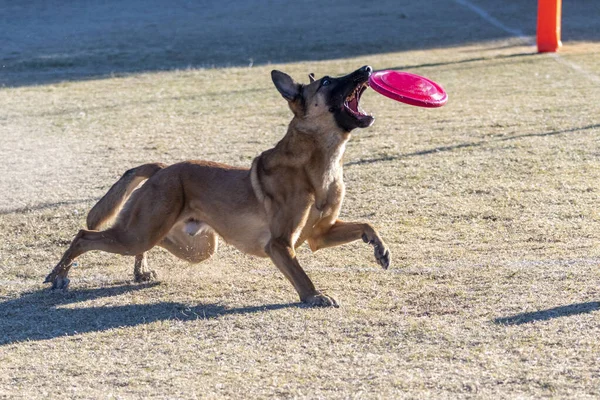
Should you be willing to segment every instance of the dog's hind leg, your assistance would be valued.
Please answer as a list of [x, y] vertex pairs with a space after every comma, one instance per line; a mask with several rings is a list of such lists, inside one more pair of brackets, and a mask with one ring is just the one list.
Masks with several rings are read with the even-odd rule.
[[[182, 230], [180, 224], [176, 224], [162, 240], [158, 244], [180, 259], [193, 263], [199, 263], [211, 257], [218, 247], [218, 238], [215, 232], [207, 226], [193, 233]], [[146, 253], [142, 253], [135, 256], [134, 278], [137, 283], [151, 281], [158, 278], [156, 271], [148, 269]]]
[[183, 192], [178, 179], [170, 179], [169, 174], [161, 178], [154, 176], [140, 188], [133, 193], [120, 213], [114, 226], [104, 231], [90, 230], [80, 230], [59, 262], [50, 274], [46, 277], [45, 282], [52, 283], [52, 289], [63, 289], [67, 287], [69, 282], [67, 276], [74, 260], [79, 256], [89, 251], [98, 250], [122, 255], [139, 256], [139, 267], [141, 274], [144, 260], [142, 254], [158, 244], [176, 223], [184, 204]]
[[155, 271], [148, 269], [147, 262], [147, 258], [146, 251], [142, 253], [138, 254], [135, 257], [134, 276], [135, 282], [139, 283], [151, 281], [156, 279], [157, 275]]
[[[197, 225], [193, 231], [185, 225], [190, 225], [189, 220], [188, 223], [176, 224], [162, 240], [158, 244], [180, 259], [193, 263], [198, 263], [212, 257], [218, 246], [218, 238], [215, 232], [208, 226], [200, 223], [192, 224], [192, 226]], [[148, 269], [146, 253], [142, 253], [135, 256], [134, 278], [136, 282], [147, 282], [157, 278], [157, 273], [153, 270]]]
[[73, 266], [73, 262], [75, 258], [73, 255], [73, 244], [82, 236], [82, 231], [80, 231], [73, 240], [71, 245], [67, 251], [63, 255], [61, 259], [54, 268], [49, 275], [45, 278], [44, 283], [52, 283], [52, 289], [66, 289], [68, 286], [70, 281], [68, 278], [69, 269]]
[[44, 283], [52, 283], [52, 289], [66, 289], [69, 283], [68, 274], [74, 260], [79, 256], [89, 251], [97, 250], [124, 255], [140, 255], [154, 246], [161, 237], [160, 233], [155, 232], [154, 235], [142, 236], [143, 232], [139, 232], [135, 230], [127, 231], [114, 227], [104, 231], [100, 231], [80, 230], [69, 247], [53, 270], [46, 278]]
[[[116, 225], [104, 231], [80, 230], [59, 262], [53, 270], [46, 278], [45, 282], [52, 283], [52, 289], [65, 289], [69, 283], [67, 276], [74, 260], [79, 256], [89, 251], [98, 250], [116, 254], [133, 256], [140, 255], [158, 244], [174, 225], [178, 217], [182, 205], [181, 198], [159, 198], [163, 192], [154, 193], [151, 186], [143, 186], [132, 198], [129, 205], [124, 209]], [[143, 256], [140, 260], [140, 269], [143, 265]]]

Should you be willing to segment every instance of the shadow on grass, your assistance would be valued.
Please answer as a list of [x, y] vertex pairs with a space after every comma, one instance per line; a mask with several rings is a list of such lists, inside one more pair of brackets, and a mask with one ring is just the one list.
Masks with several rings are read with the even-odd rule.
[[[2, 45], [0, 49], [0, 86], [22, 86], [107, 77], [132, 73], [206, 67], [250, 66], [303, 61], [338, 59], [420, 49], [449, 47], [508, 38], [514, 34], [499, 28], [468, 7], [452, 1], [432, 0], [421, 2], [382, 0], [375, 4], [354, 0], [283, 2], [260, 0], [249, 2], [221, 1], [109, 0], [98, 2], [53, 2], [51, 8], [43, 0], [31, 0], [26, 2], [0, 1], [0, 15], [7, 15], [2, 21]], [[565, 1], [562, 17], [563, 41], [600, 41], [600, 31], [597, 27], [598, 1]], [[528, 36], [536, 34], [536, 2], [512, 0], [507, 2], [479, 0], [478, 4], [487, 14]]]
[[490, 143], [508, 141], [531, 137], [543, 137], [588, 130], [600, 128], [600, 124], [591, 125], [570, 129], [547, 132], [527, 134], [517, 135], [488, 140], [484, 140], [476, 142], [462, 143], [449, 146], [443, 146], [416, 152], [376, 158], [359, 160], [343, 164], [345, 167], [364, 164], [371, 164], [381, 162], [393, 161], [418, 156], [422, 156], [444, 152], [452, 151], [464, 148], [470, 148], [479, 147]]
[[525, 53], [518, 53], [506, 55], [499, 55], [488, 57], [478, 57], [472, 58], [453, 61], [449, 61], [433, 63], [426, 63], [409, 65], [405, 65], [393, 67], [388, 67], [384, 69], [403, 71], [418, 68], [422, 68], [435, 67], [457, 65], [483, 61], [487, 61], [507, 59], [523, 57], [534, 56], [540, 55], [536, 52], [527, 52]]
[[18, 342], [44, 340], [90, 332], [99, 332], [122, 327], [129, 327], [161, 321], [188, 321], [202, 319], [214, 319], [227, 315], [256, 313], [294, 307], [304, 307], [301, 303], [270, 304], [261, 306], [230, 308], [217, 304], [202, 304], [195, 306], [174, 302], [164, 302], [149, 304], [132, 304], [74, 308], [69, 305], [101, 298], [106, 298], [152, 288], [160, 283], [153, 283], [142, 285], [125, 284], [119, 286], [72, 291], [67, 293], [51, 292], [47, 289], [25, 293], [21, 297], [0, 303], [0, 346]]
[[[27, 2], [0, 2], [0, 14], [10, 16], [2, 20], [2, 45], [0, 49], [0, 84], [10, 87], [97, 78], [134, 73], [204, 67], [250, 66], [303, 61], [336, 59], [418, 49], [452, 46], [473, 42], [473, 31], [477, 32], [477, 40], [483, 41], [507, 38], [510, 34], [492, 26], [470, 10], [453, 2], [430, 0], [424, 3], [381, 0], [376, 6], [357, 0], [322, 2], [276, 2], [265, 0], [246, 2], [235, 1], [169, 2], [162, 0], [107, 0], [100, 2], [82, 2], [75, 6], [67, 2], [56, 2], [49, 8], [42, 0], [31, 0]], [[516, 15], [527, 15], [532, 17], [522, 22], [527, 33], [535, 33], [535, 4], [520, 2]], [[432, 9], [445, 18], [432, 18]], [[506, 8], [490, 3], [491, 10]]]
[[587, 302], [585, 303], [581, 303], [562, 306], [540, 311], [518, 314], [513, 316], [494, 319], [494, 323], [502, 325], [520, 325], [540, 321], [545, 321], [557, 318], [589, 313], [595, 311], [600, 310], [600, 302]]

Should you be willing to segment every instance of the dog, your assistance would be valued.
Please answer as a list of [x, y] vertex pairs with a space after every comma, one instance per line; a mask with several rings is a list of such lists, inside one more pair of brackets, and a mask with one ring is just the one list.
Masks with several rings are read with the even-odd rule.
[[[240, 168], [207, 161], [187, 161], [168, 166], [160, 163], [145, 164], [127, 171], [92, 208], [87, 217], [87, 229], [80, 230], [56, 266], [44, 280], [55, 289], [67, 289], [69, 284], [68, 273], [75, 259], [88, 251], [97, 250], [135, 257], [134, 277], [137, 283], [156, 279], [156, 274], [147, 267], [146, 252], [155, 246], [161, 246], [179, 258], [194, 263], [206, 260], [218, 249], [218, 236], [243, 252], [261, 257], [269, 257], [294, 287], [302, 302], [314, 306], [339, 306], [334, 298], [317, 290], [297, 260], [295, 249], [306, 241], [313, 251], [362, 239], [373, 246], [376, 260], [386, 270], [390, 264], [390, 252], [378, 233], [370, 224], [361, 222], [345, 222], [338, 219], [345, 193], [342, 158], [352, 130], [372, 126], [375, 118], [363, 112], [359, 105], [360, 98], [367, 86], [372, 67], [365, 66], [349, 74], [338, 78], [326, 76], [317, 80], [309, 73], [310, 84], [299, 84], [282, 71], [272, 70], [271, 75], [275, 87], [288, 103], [293, 115], [286, 134], [275, 146], [256, 157], [249, 168]], [[107, 230], [97, 229], [114, 221]]]

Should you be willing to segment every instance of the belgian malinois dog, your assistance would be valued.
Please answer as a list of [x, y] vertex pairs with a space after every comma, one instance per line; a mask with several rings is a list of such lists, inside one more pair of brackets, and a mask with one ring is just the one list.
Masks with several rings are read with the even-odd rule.
[[[374, 246], [375, 259], [384, 269], [390, 266], [390, 253], [376, 230], [369, 223], [340, 221], [338, 217], [345, 193], [342, 166], [342, 158], [352, 130], [371, 126], [375, 118], [364, 113], [358, 105], [373, 68], [365, 66], [347, 75], [337, 78], [326, 76], [318, 80], [310, 73], [310, 84], [299, 84], [285, 73], [275, 70], [271, 73], [274, 84], [294, 114], [285, 136], [275, 147], [264, 152], [254, 159], [249, 170], [207, 161], [186, 161], [169, 166], [159, 163], [141, 165], [126, 172], [95, 205], [87, 216], [87, 230], [80, 230], [61, 259], [45, 281], [52, 284], [52, 289], [66, 289], [69, 283], [68, 274], [75, 259], [88, 251], [97, 250], [135, 257], [134, 277], [137, 282], [152, 280], [157, 275], [147, 268], [145, 253], [156, 245], [161, 246], [179, 258], [195, 263], [205, 260], [216, 251], [219, 237], [244, 252], [261, 257], [269, 257], [295, 288], [302, 302], [316, 306], [338, 306], [336, 299], [317, 290], [297, 260], [295, 249], [307, 241], [312, 251], [361, 239]], [[114, 223], [106, 230], [97, 230], [114, 219]]]

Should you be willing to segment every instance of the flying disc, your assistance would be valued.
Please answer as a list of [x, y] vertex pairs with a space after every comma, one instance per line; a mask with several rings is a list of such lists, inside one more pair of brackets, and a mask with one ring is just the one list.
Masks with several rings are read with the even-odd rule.
[[448, 98], [447, 94], [441, 86], [429, 79], [412, 73], [389, 70], [384, 70], [373, 72], [369, 78], [369, 83], [370, 87], [379, 93], [394, 100], [415, 106], [431, 108], [443, 106], [447, 102]]

